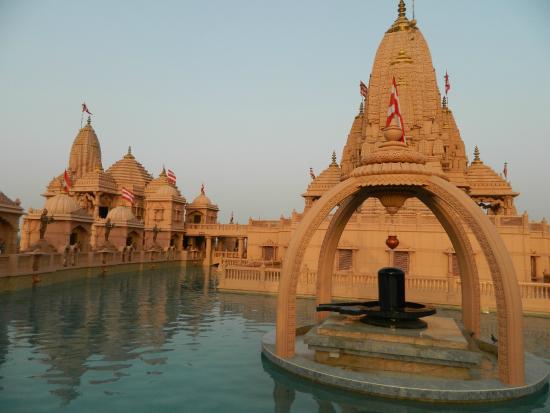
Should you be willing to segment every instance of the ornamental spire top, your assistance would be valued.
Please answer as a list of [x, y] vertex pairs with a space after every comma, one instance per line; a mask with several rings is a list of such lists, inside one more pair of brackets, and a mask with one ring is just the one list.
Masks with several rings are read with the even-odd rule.
[[400, 0], [398, 7], [398, 18], [406, 18], [406, 6], [404, 0]]
[[479, 163], [480, 159], [480, 152], [477, 145], [476, 145], [474, 149], [474, 161], [478, 161]]

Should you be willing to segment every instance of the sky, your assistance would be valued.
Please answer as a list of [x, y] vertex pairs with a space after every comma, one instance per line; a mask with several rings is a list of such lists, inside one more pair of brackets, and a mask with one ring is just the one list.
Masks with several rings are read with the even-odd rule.
[[[61, 174], [67, 165], [71, 144], [80, 127], [81, 103], [85, 101], [93, 114], [92, 122], [100, 141], [105, 169], [123, 156], [131, 144], [134, 156], [156, 177], [164, 164], [177, 174], [179, 189], [189, 202], [197, 196], [203, 182], [208, 196], [220, 207], [220, 222], [227, 222], [233, 210], [237, 222], [246, 223], [249, 218], [275, 219], [303, 208], [302, 194], [310, 181], [309, 168], [319, 173], [328, 166], [334, 149], [339, 159], [360, 100], [358, 82], [369, 78], [376, 49], [397, 14], [397, 0], [279, 0], [138, 1], [0, 0], [0, 190], [13, 199], [20, 197], [23, 207], [43, 207], [44, 200], [41, 196], [52, 177]], [[546, 166], [550, 149], [549, 95], [550, 91], [550, 0], [415, 0], [415, 18], [430, 47], [441, 91], [445, 69], [451, 78], [450, 104], [471, 160], [474, 146], [478, 144], [482, 160], [500, 173], [506, 160], [512, 185], [521, 195], [515, 200], [519, 214], [527, 209], [532, 219], [550, 218], [550, 188]], [[411, 18], [412, 0], [407, 0], [408, 14]]]

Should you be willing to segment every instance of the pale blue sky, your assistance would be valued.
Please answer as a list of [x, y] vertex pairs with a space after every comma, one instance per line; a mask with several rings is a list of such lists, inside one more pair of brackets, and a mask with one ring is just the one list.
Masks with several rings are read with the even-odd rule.
[[[360, 100], [357, 84], [360, 79], [368, 80], [376, 49], [386, 29], [396, 17], [397, 0], [297, 1], [83, 1], [0, 1], [0, 189], [12, 198], [21, 197], [24, 207], [42, 207], [41, 194], [51, 178], [65, 170], [70, 147], [80, 125], [80, 104], [85, 100], [94, 115], [93, 123], [101, 143], [105, 169], [123, 156], [130, 144], [137, 159], [156, 177], [163, 164], [177, 172], [179, 189], [190, 202], [198, 193], [202, 181], [209, 196], [220, 205], [222, 221], [227, 221], [232, 209], [238, 221], [245, 222], [249, 217], [276, 218], [304, 205], [301, 196], [309, 182], [309, 166], [318, 173], [329, 164], [332, 149], [340, 155]], [[546, 162], [549, 158], [550, 34], [550, 2], [545, 0], [516, 1], [416, 0], [416, 19], [429, 44], [441, 87], [445, 68], [451, 77], [450, 103], [471, 159], [474, 145], [479, 145], [482, 159], [500, 173], [506, 159], [515, 191], [522, 192], [516, 203], [519, 211], [528, 210], [533, 218], [550, 217], [550, 195]], [[412, 4], [407, 0], [409, 18]]]

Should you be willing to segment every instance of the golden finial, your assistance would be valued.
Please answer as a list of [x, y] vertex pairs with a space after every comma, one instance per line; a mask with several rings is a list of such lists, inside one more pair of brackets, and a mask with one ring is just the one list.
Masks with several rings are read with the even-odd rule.
[[88, 116], [87, 121], [87, 125], [91, 125], [91, 116]]
[[480, 152], [477, 145], [476, 145], [474, 149], [474, 161], [480, 161]]
[[128, 146], [128, 150], [127, 154], [130, 155], [132, 154], [131, 147], [132, 146]]
[[364, 114], [364, 105], [363, 101], [361, 101], [359, 109], [359, 113], [360, 115]]
[[447, 99], [445, 95], [442, 100], [442, 104], [443, 108], [445, 108], [446, 110], [447, 106]]
[[398, 17], [401, 18], [405, 18], [406, 16], [406, 6], [404, 0], [400, 0], [398, 7]]
[[166, 176], [166, 172], [165, 167], [163, 164], [162, 170], [159, 176]]
[[333, 151], [332, 156], [332, 163], [331, 165], [339, 166], [338, 165], [336, 161], [337, 157], [336, 158], [336, 153], [337, 152]]

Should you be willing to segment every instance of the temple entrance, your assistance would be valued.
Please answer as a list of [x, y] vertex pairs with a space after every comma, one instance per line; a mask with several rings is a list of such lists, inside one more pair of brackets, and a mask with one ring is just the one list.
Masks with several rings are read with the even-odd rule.
[[137, 250], [141, 244], [141, 238], [138, 232], [134, 231], [132, 231], [127, 235], [126, 242], [126, 246], [132, 246], [134, 250]]
[[73, 246], [76, 245], [80, 251], [85, 252], [88, 250], [89, 242], [89, 235], [87, 231], [83, 227], [79, 225], [72, 230], [69, 236], [69, 245]]
[[12, 247], [14, 243], [14, 238], [16, 235], [14, 228], [6, 221], [0, 218], [0, 255], [14, 252]]

